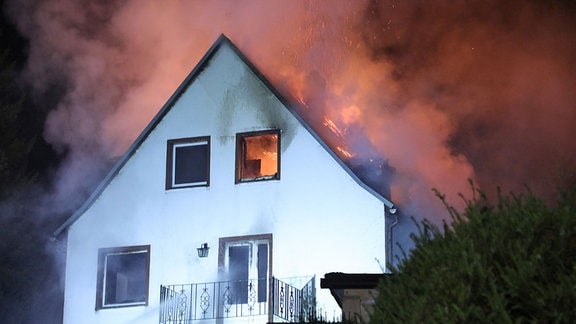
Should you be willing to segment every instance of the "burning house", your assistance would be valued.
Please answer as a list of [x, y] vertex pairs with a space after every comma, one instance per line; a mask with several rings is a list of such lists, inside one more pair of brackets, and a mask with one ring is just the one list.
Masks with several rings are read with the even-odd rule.
[[213, 45], [82, 207], [53, 234], [58, 238], [67, 240], [64, 316], [64, 323], [152, 323], [229, 322], [250, 320], [257, 323], [298, 321], [318, 311], [331, 318], [340, 311], [329, 291], [319, 288], [318, 277], [333, 271], [352, 273], [381, 273], [390, 256], [390, 229], [394, 221], [395, 206], [381, 192], [363, 182], [337, 154], [330, 149], [225, 36], [221, 36]]

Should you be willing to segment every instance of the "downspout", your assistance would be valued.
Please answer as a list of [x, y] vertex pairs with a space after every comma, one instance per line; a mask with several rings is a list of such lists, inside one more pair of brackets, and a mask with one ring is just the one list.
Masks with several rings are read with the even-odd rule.
[[398, 224], [398, 219], [397, 208], [393, 205], [388, 208], [389, 216], [386, 212], [386, 207], [384, 208], [385, 226], [385, 273], [389, 273], [389, 265], [392, 265], [393, 259], [393, 243], [392, 228]]

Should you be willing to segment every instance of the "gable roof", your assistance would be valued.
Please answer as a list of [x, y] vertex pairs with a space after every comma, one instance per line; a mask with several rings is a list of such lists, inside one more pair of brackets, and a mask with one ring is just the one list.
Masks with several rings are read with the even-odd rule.
[[384, 203], [391, 210], [391, 214], [395, 212], [395, 208], [394, 204], [377, 191], [361, 180], [352, 170], [322, 139], [304, 120], [293, 108], [291, 104], [277, 92], [267, 80], [255, 67], [226, 36], [222, 34], [210, 48], [195, 67], [188, 75], [160, 110], [133, 143], [121, 157], [113, 166], [110, 171], [80, 208], [73, 213], [60, 227], [56, 229], [52, 235], [53, 240], [83, 215], [98, 198], [112, 180], [119, 172], [175, 104], [181, 96], [191, 84], [208, 65], [213, 56], [224, 46], [228, 46], [254, 74], [262, 81], [265, 86], [292, 114], [299, 122], [337, 162], [358, 184]]

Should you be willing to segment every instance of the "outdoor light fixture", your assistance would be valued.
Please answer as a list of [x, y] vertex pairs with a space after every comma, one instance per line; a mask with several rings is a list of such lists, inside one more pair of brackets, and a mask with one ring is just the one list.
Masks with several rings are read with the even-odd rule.
[[202, 247], [197, 248], [198, 253], [198, 257], [200, 258], [204, 258], [208, 256], [209, 250], [208, 243], [204, 243], [200, 246]]

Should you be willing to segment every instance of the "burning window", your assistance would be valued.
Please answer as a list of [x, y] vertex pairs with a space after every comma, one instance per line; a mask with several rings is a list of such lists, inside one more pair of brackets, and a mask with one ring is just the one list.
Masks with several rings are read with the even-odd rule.
[[262, 180], [279, 179], [280, 164], [279, 147], [280, 149], [279, 130], [256, 132], [237, 134], [237, 160], [236, 183]]
[[167, 164], [166, 189], [200, 186], [209, 186], [209, 180], [210, 146], [210, 137], [199, 137], [197, 138], [191, 138], [168, 140], [167, 155]]
[[114, 248], [107, 248], [99, 249], [96, 305], [96, 309], [144, 305], [148, 304], [148, 285], [149, 271], [150, 245], [138, 246]]

